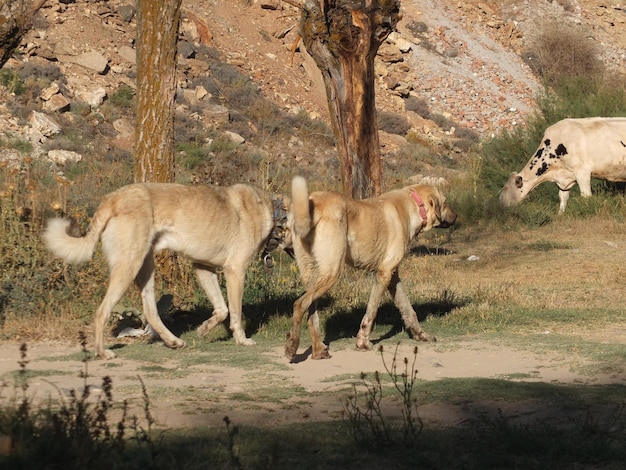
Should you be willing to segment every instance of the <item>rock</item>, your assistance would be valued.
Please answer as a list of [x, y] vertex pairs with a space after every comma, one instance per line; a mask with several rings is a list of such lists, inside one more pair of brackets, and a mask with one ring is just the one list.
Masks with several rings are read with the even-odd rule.
[[117, 7], [117, 12], [120, 17], [124, 22], [129, 23], [134, 18], [136, 11], [135, 7], [131, 5], [121, 5]]
[[62, 93], [58, 93], [53, 95], [49, 100], [44, 102], [43, 107], [44, 110], [52, 112], [64, 112], [70, 109], [70, 102]]
[[207, 96], [208, 95], [209, 95], [208, 91], [202, 86], [197, 86], [194, 91], [195, 97], [197, 100], [201, 100]]
[[93, 90], [87, 91], [81, 92], [83, 93], [78, 93], [79, 97], [86, 103], [90, 105], [91, 108], [96, 108], [100, 106], [103, 102], [107, 95], [106, 88], [100, 87]]
[[134, 134], [134, 126], [131, 120], [125, 118], [121, 118], [114, 121], [113, 124], [114, 129], [122, 136], [128, 136]]
[[118, 50], [118, 55], [124, 60], [132, 64], [136, 64], [136, 50], [131, 47], [124, 45], [125, 46], [121, 46]]
[[40, 97], [43, 101], [47, 101], [51, 99], [55, 94], [59, 93], [60, 89], [57, 83], [53, 82], [51, 85], [46, 88], [40, 93]]
[[415, 46], [411, 42], [401, 37], [396, 40], [395, 44], [402, 53], [407, 53]]
[[36, 111], [32, 111], [29, 118], [29, 123], [34, 130], [42, 134], [42, 136], [47, 137], [61, 133], [61, 128], [59, 124], [55, 120], [44, 114]]
[[72, 151], [64, 150], [56, 149], [58, 150], [50, 150], [48, 153], [48, 158], [55, 163], [60, 165], [64, 165], [68, 163], [74, 163], [78, 162], [82, 159], [82, 155]]
[[230, 116], [229, 110], [225, 106], [217, 104], [213, 104], [209, 103], [202, 108], [203, 115], [207, 117], [215, 124], [224, 124], [229, 122]]
[[245, 143], [245, 138], [238, 134], [234, 132], [230, 131], [225, 131], [224, 134], [226, 138], [227, 138], [233, 143], [237, 145], [241, 145], [241, 144]]
[[67, 60], [72, 63], [82, 66], [86, 68], [94, 71], [102, 75], [106, 73], [108, 69], [108, 60], [101, 54], [95, 51], [91, 51], [74, 56], [70, 56]]
[[386, 43], [384, 43], [379, 47], [377, 55], [385, 62], [390, 63], [394, 63], [399, 62], [403, 60], [403, 55], [399, 48], [395, 45]]
[[192, 58], [195, 56], [196, 50], [195, 52], [195, 47], [190, 43], [186, 41], [179, 41], [178, 46], [178, 54], [184, 58], [187, 59]]

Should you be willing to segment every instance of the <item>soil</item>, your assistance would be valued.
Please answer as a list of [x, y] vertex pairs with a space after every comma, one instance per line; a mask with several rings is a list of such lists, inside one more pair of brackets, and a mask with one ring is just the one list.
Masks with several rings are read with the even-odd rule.
[[[350, 348], [332, 352], [332, 359], [294, 364], [289, 364], [282, 354], [282, 347], [265, 354], [268, 361], [286, 365], [287, 370], [273, 371], [273, 379], [280, 381], [280, 386], [298, 387], [312, 394], [309, 399], [298, 393], [279, 402], [258, 402], [252, 405], [245, 400], [223, 398], [237, 394], [247, 394], [255, 381], [255, 372], [245, 368], [221, 367], [208, 364], [195, 366], [182, 377], [162, 378], [146, 372], [146, 362], [118, 358], [111, 363], [91, 360], [88, 364], [89, 377], [85, 380], [81, 376], [85, 364], [77, 357], [77, 347], [52, 343], [28, 344], [28, 370], [37, 375], [39, 371], [49, 371], [29, 381], [29, 392], [35, 399], [60, 398], [68, 399], [72, 388], [79, 395], [87, 383], [94, 400], [102, 395], [102, 378], [107, 375], [113, 379], [115, 398], [128, 400], [137, 416], [141, 417], [142, 397], [140, 391], [138, 377], [144, 382], [150, 398], [151, 411], [158, 424], [170, 428], [204, 426], [223, 426], [222, 419], [227, 415], [238, 424], [273, 426], [299, 421], [328, 420], [341, 418], [344, 400], [350, 395], [353, 383], [359, 384], [358, 376], [362, 373], [385, 372], [377, 352], [360, 352]], [[534, 353], [498, 345], [487, 345], [469, 341], [455, 344], [456, 350], [440, 350], [434, 345], [420, 345], [418, 353], [418, 379], [430, 381], [445, 378], [488, 378], [531, 377], [527, 380], [555, 383], [576, 383], [581, 384], [626, 383], [626, 378], [601, 373], [592, 377], [573, 372], [569, 361], [564, 361], [556, 354]], [[425, 422], [443, 425], [457, 425], [486, 413], [493, 417], [497, 410], [515, 409], [515, 415], [532, 419], [549, 411], [532, 403], [509, 402], [474, 402], [461, 399], [455, 403], [422, 405], [419, 409], [420, 416]], [[18, 369], [19, 345], [3, 344], [0, 362], [0, 375]], [[191, 388], [202, 393], [205, 399], [181, 400], [177, 391]], [[413, 358], [414, 343], [405, 340], [398, 348], [398, 357]], [[551, 413], [561, 414], [556, 407]]]
[[[140, 417], [143, 404], [139, 376], [144, 382], [150, 398], [151, 410], [158, 423], [166, 427], [223, 426], [222, 418], [226, 415], [239, 424], [273, 426], [298, 421], [341, 419], [344, 402], [362, 373], [385, 372], [379, 351], [357, 352], [351, 338], [340, 339], [330, 344], [332, 357], [327, 360], [311, 360], [306, 331], [303, 336], [298, 363], [289, 363], [280, 347], [269, 348], [258, 338], [262, 366], [223, 366], [209, 362], [189, 365], [178, 359], [195, 351], [169, 350], [158, 341], [145, 347], [163, 359], [156, 362], [145, 356], [140, 359], [124, 346], [145, 340], [107, 338], [107, 344], [116, 348], [118, 358], [110, 361], [92, 360], [87, 363], [87, 378], [82, 378], [85, 368], [78, 344], [40, 341], [28, 344], [27, 369], [32, 372], [29, 393], [38, 399], [68, 397], [71, 389], [81, 391], [87, 383], [94, 399], [100, 396], [102, 377], [109, 376], [113, 379], [115, 399], [128, 401]], [[444, 285], [456, 292], [492, 292], [527, 308], [548, 309], [603, 308], [623, 304], [626, 300], [622, 287], [626, 271], [622, 268], [626, 243], [621, 224], [601, 220], [587, 221], [562, 220], [546, 227], [513, 232], [463, 229], [452, 235], [444, 244], [446, 256], [409, 256], [402, 266], [415, 275], [404, 277], [405, 286], [415, 295], [434, 298]], [[435, 381], [447, 378], [478, 378], [554, 384], [626, 384], [625, 364], [604, 367], [574, 353], [566, 353], [561, 349], [535, 348], [528, 344], [553, 334], [571, 338], [572, 344], [582, 341], [626, 346], [626, 321], [604, 324], [592, 329], [581, 328], [574, 318], [571, 325], [559, 325], [549, 329], [531, 328], [520, 334], [521, 341], [484, 340], [470, 334], [439, 338], [437, 343], [417, 343], [402, 334], [396, 357], [412, 359], [417, 344], [416, 366], [419, 380]], [[560, 415], [581, 410], [564, 410], [555, 403], [528, 401], [494, 402], [459, 397], [451, 402], [421, 406], [418, 411], [426, 423], [457, 425], [486, 414], [493, 416], [501, 410], [524, 420]], [[0, 378], [19, 369], [19, 343], [6, 342], [0, 345]], [[373, 339], [383, 345], [385, 362], [391, 361], [398, 337], [385, 341], [375, 329]], [[259, 389], [274, 388], [278, 395], [269, 399], [257, 396]], [[217, 354], [228, 354], [233, 339], [227, 339]], [[553, 249], [539, 250], [531, 248], [548, 242], [557, 243]]]

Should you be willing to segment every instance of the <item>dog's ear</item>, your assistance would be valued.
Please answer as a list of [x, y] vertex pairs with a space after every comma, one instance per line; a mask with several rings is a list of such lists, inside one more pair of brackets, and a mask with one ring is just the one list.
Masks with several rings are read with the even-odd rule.
[[433, 209], [435, 213], [437, 221], [441, 221], [442, 217], [441, 209], [442, 211], [441, 203], [441, 199], [437, 193], [434, 189], [434, 188], [430, 191], [429, 198], [429, 203]]

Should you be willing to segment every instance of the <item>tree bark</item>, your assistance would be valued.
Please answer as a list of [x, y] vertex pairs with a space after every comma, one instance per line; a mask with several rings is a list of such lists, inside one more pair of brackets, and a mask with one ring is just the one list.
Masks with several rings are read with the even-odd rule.
[[8, 61], [16, 47], [18, 47], [24, 35], [31, 29], [34, 16], [37, 12], [46, 2], [46, 0], [35, 0], [27, 3], [22, 0], [8, 0], [0, 2], [0, 69]]
[[382, 168], [376, 116], [374, 78], [374, 60], [379, 47], [394, 29], [401, 17], [399, 0], [306, 0], [302, 2], [292, 1], [288, 3], [301, 7], [300, 34], [308, 53], [312, 56], [320, 70], [324, 79], [332, 127], [335, 135], [341, 166], [344, 193], [359, 199], [382, 194]]
[[138, 182], [150, 181], [159, 182], [171, 182], [174, 178], [174, 101], [176, 89], [176, 66], [177, 44], [182, 0], [140, 0], [138, 11], [137, 52], [137, 101], [135, 139], [135, 166], [134, 179]]

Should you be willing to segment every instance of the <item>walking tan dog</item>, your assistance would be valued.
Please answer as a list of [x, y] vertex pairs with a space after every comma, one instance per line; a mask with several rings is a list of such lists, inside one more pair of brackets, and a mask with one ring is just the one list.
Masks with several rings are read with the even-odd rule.
[[[95, 350], [97, 356], [109, 359], [116, 357], [113, 351], [104, 349], [104, 330], [111, 311], [134, 280], [141, 291], [144, 315], [147, 321], [168, 347], [175, 348], [185, 347], [185, 342], [173, 334], [162, 322], [157, 312], [154, 288], [155, 267], [153, 254], [164, 249], [176, 251], [191, 259], [200, 282], [214, 308], [213, 315], [198, 328], [198, 334], [204, 335], [227, 318], [230, 310], [230, 328], [237, 344], [252, 345], [254, 341], [246, 337], [242, 324], [242, 301], [245, 273], [254, 256], [273, 236], [274, 216], [272, 199], [258, 188], [241, 184], [228, 187], [188, 186], [173, 184], [146, 184], [128, 185], [106, 196], [95, 213], [86, 234], [80, 238], [69, 235], [71, 221], [58, 218], [50, 220], [43, 236], [47, 248], [56, 256], [69, 263], [80, 263], [91, 259], [99, 238], [110, 269], [110, 279], [106, 294], [95, 315]], [[226, 280], [228, 307], [222, 295], [216, 272], [217, 267], [222, 268]]]
[[422, 330], [410, 301], [401, 283], [397, 268], [407, 252], [410, 240], [420, 232], [429, 230], [434, 227], [447, 227], [455, 223], [456, 214], [447, 204], [445, 198], [436, 187], [425, 185], [415, 185], [388, 192], [378, 197], [364, 200], [355, 200], [334, 192], [314, 192], [309, 196], [306, 181], [297, 175], [292, 181], [292, 191], [290, 217], [290, 235], [295, 257], [306, 291], [294, 304], [291, 330], [287, 338], [285, 353], [290, 360], [294, 359], [299, 345], [301, 325], [304, 313], [308, 312], [308, 327], [312, 342], [312, 359], [330, 358], [327, 346], [322, 342], [317, 311], [317, 300], [335, 284], [345, 263], [358, 268], [374, 271], [376, 278], [357, 337], [357, 349], [368, 350], [372, 347], [369, 337], [383, 293], [388, 289], [401, 313], [406, 327], [414, 338], [427, 341], [435, 339]]

